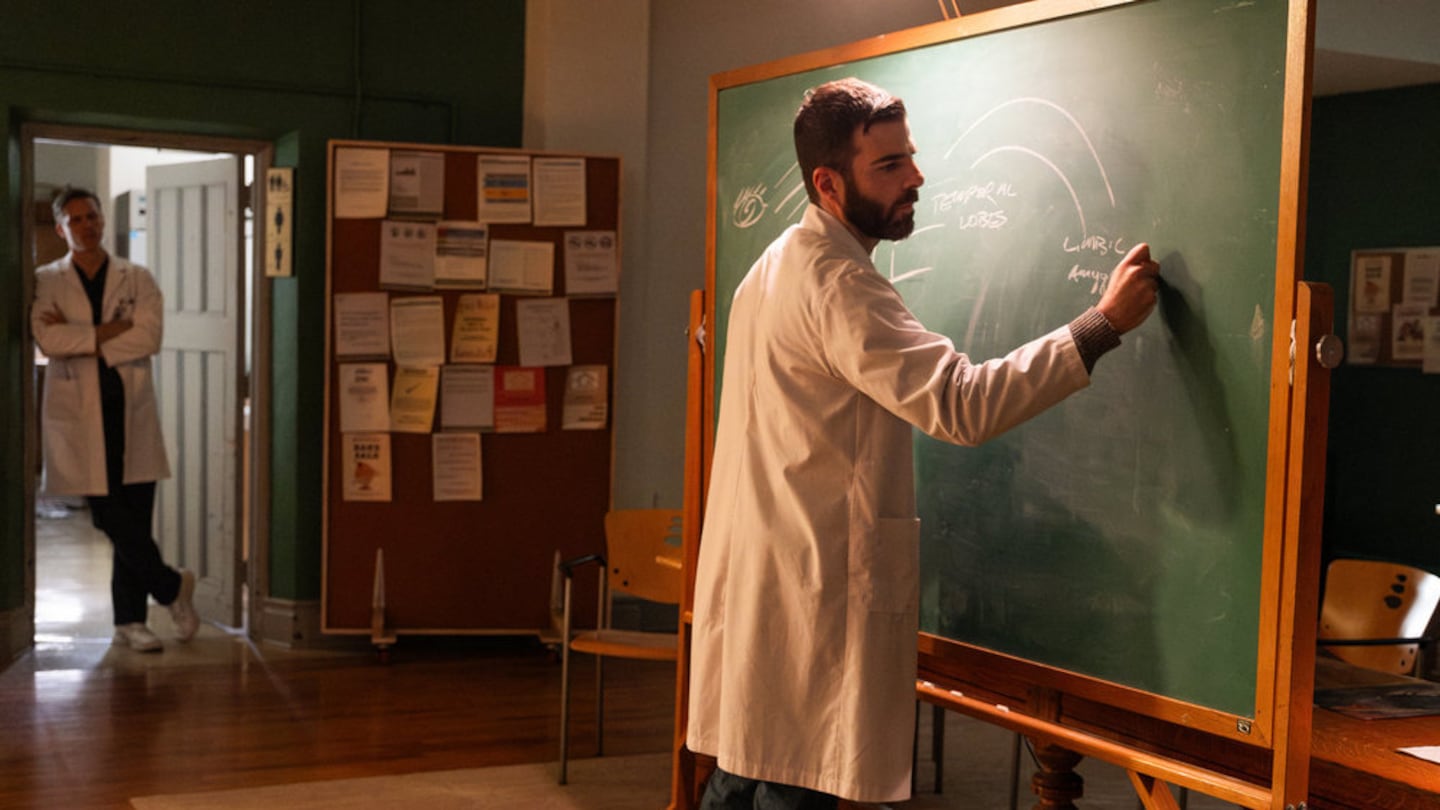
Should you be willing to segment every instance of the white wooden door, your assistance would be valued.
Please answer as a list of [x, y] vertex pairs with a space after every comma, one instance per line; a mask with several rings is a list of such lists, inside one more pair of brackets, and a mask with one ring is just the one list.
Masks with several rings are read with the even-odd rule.
[[195, 604], [202, 617], [233, 627], [241, 624], [241, 544], [238, 508], [240, 477], [240, 354], [244, 300], [241, 293], [240, 216], [241, 164], [237, 157], [147, 167], [147, 258], [165, 297], [164, 338], [157, 366], [157, 387], [162, 425], [173, 474], [157, 488], [157, 538], [167, 563], [194, 571], [197, 577]]

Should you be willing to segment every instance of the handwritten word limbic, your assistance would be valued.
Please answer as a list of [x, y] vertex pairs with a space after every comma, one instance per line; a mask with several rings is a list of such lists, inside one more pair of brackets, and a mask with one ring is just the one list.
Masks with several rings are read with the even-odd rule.
[[1086, 236], [1077, 244], [1072, 244], [1068, 235], [1064, 239], [1062, 245], [1063, 250], [1068, 253], [1089, 252], [1095, 255], [1104, 256], [1111, 253], [1120, 254], [1124, 253], [1128, 248], [1123, 238], [1109, 238], [1097, 235]]

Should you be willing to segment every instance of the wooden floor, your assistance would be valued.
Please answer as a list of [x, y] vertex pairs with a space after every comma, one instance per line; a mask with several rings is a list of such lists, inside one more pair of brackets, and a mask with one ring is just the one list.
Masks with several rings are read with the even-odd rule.
[[[152, 606], [150, 624], [167, 645], [162, 653], [143, 654], [110, 645], [109, 541], [90, 529], [84, 512], [62, 520], [39, 520], [37, 532], [36, 646], [0, 671], [0, 808], [127, 808], [130, 797], [556, 760], [558, 750], [560, 666], [549, 651], [532, 639], [432, 639], [403, 636], [386, 664], [361, 640], [341, 650], [295, 651], [251, 643], [241, 631], [206, 624], [189, 644], [174, 643], [167, 611]], [[995, 810], [1009, 806], [1011, 734], [952, 713], [946, 717], [945, 794], [931, 794], [934, 763], [919, 762], [920, 794], [895, 808]], [[606, 665], [606, 755], [664, 752], [670, 746], [674, 696], [673, 669], [661, 663], [611, 660]], [[1087, 785], [1081, 806], [1092, 810], [1132, 810], [1138, 804], [1122, 770], [1088, 759], [1079, 767]], [[572, 757], [594, 756], [593, 661], [577, 655], [572, 710]], [[1188, 810], [1215, 810], [1225, 805], [1194, 795]], [[1020, 789], [1019, 807], [1033, 804], [1028, 788]], [[925, 711], [920, 738], [929, 740], [929, 711]]]
[[[555, 760], [558, 750], [560, 666], [550, 651], [532, 639], [431, 639], [403, 637], [383, 664], [368, 644], [358, 642], [344, 650], [297, 652], [249, 642], [242, 632], [208, 625], [188, 644], [173, 642], [165, 609], [152, 607], [151, 627], [167, 642], [163, 653], [141, 654], [110, 645], [108, 541], [82, 526], [78, 530], [67, 521], [41, 520], [37, 545], [37, 644], [0, 673], [0, 808], [126, 808], [130, 797], [362, 776]], [[664, 751], [670, 745], [674, 695], [673, 669], [663, 664], [612, 660], [606, 663], [606, 754], [631, 754]], [[594, 756], [593, 666], [588, 656], [577, 656], [572, 711], [572, 757]]]

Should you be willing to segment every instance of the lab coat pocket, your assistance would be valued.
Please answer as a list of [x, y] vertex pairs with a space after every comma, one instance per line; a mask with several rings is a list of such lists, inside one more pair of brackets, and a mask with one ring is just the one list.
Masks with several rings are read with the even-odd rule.
[[85, 385], [68, 363], [52, 361], [46, 370], [43, 413], [47, 431], [56, 430], [78, 429], [87, 422], [84, 405], [85, 401]]
[[878, 613], [909, 613], [918, 609], [918, 551], [920, 522], [918, 518], [883, 518], [878, 521], [874, 534], [861, 531], [851, 538], [849, 569], [852, 597], [861, 608]]

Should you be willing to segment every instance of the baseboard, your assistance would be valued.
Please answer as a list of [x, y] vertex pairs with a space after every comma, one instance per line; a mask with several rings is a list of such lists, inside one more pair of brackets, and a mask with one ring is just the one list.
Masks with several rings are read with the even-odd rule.
[[0, 612], [0, 662], [9, 663], [33, 646], [35, 626], [33, 610], [28, 606], [24, 605]]
[[321, 633], [321, 608], [319, 600], [292, 600], [272, 597], [263, 600], [256, 618], [257, 640], [292, 648], [312, 648], [333, 646], [338, 642], [335, 637]]

